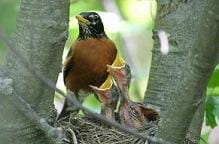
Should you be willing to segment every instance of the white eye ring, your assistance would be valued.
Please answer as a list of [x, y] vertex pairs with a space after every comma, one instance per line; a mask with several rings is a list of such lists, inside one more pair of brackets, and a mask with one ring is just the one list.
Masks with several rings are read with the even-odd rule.
[[97, 20], [98, 18], [98, 16], [96, 15], [94, 15], [94, 19]]
[[92, 19], [94, 18], [94, 15], [90, 15], [89, 18]]
[[96, 15], [90, 15], [89, 17], [92, 21], [96, 21], [98, 18], [98, 16]]

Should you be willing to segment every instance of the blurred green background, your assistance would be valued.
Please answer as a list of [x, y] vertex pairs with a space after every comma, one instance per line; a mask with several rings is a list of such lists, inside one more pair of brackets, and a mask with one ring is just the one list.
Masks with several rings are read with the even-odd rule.
[[[76, 15], [83, 11], [95, 11], [99, 13], [103, 21], [107, 35], [115, 42], [120, 53], [131, 67], [132, 69], [132, 77], [133, 77], [130, 89], [130, 95], [134, 101], [142, 101], [146, 86], [149, 72], [151, 57], [151, 49], [153, 45], [152, 35], [153, 21], [156, 14], [156, 4], [155, 0], [82, 0], [72, 0], [70, 10], [69, 33], [69, 37], [63, 53], [63, 60], [64, 60], [69, 49], [74, 40], [77, 38], [78, 32], [78, 25], [74, 15]], [[210, 80], [207, 92], [205, 123], [203, 125], [202, 138], [207, 141], [208, 135], [212, 128], [216, 128], [219, 114], [219, 65], [215, 70], [215, 71]], [[12, 35], [16, 27], [16, 19], [19, 9], [20, 0], [0, 0], [0, 28], [4, 30], [9, 36]], [[87, 99], [84, 104], [86, 106], [98, 112], [100, 111], [100, 105], [96, 99], [91, 95]], [[0, 64], [4, 63], [5, 57], [7, 53], [7, 48], [0, 41]], [[60, 96], [56, 94], [55, 103], [59, 111], [60, 111], [63, 100]], [[62, 78], [62, 73], [57, 82], [57, 86], [62, 89], [65, 90]], [[199, 143], [204, 144], [203, 139]]]

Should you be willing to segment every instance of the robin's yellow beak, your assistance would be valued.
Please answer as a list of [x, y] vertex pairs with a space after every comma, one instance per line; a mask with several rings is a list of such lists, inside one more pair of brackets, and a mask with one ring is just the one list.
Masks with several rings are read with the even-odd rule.
[[82, 16], [81, 15], [77, 15], [76, 18], [78, 21], [78, 23], [84, 26], [90, 25], [92, 23], [90, 21], [86, 19]]

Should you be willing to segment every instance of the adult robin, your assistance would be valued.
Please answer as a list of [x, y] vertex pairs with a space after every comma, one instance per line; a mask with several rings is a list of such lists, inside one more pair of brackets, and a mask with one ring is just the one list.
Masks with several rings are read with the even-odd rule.
[[135, 128], [139, 128], [143, 126], [145, 122], [157, 120], [159, 116], [158, 112], [153, 109], [151, 109], [146, 107], [141, 103], [137, 103], [130, 100], [129, 93], [128, 91], [131, 79], [131, 70], [129, 66], [122, 60], [121, 59], [119, 63], [123, 62], [123, 65], [118, 67], [111, 65], [113, 66], [108, 65], [108, 70], [115, 80], [120, 91], [121, 101], [120, 107], [119, 110], [120, 123], [128, 127]]
[[[115, 59], [117, 55], [117, 50], [115, 45], [113, 41], [109, 39], [104, 30], [104, 26], [100, 17], [96, 12], [83, 12], [76, 16], [79, 26], [79, 35], [77, 39], [73, 44], [68, 54], [65, 62], [63, 71], [64, 83], [67, 89], [75, 93], [76, 96], [79, 101], [82, 102], [84, 98], [81, 96], [79, 96], [79, 91], [92, 92], [90, 85], [100, 87], [107, 78], [108, 74], [106, 65], [111, 65]], [[65, 116], [69, 114], [67, 110], [67, 102], [66, 100], [63, 109], [59, 117]]]

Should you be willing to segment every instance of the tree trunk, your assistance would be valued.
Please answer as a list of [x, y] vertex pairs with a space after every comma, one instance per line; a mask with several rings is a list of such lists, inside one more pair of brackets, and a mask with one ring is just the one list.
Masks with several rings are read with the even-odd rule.
[[[11, 45], [19, 51], [25, 59], [44, 75], [56, 82], [58, 74], [61, 70], [61, 61], [62, 53], [68, 34], [69, 6], [69, 0], [21, 0], [20, 10], [17, 22], [16, 32], [10, 41]], [[10, 51], [4, 64], [0, 66], [0, 139], [0, 143], [5, 144], [15, 143], [18, 144], [46, 144], [51, 143], [50, 141], [34, 123], [26, 117], [24, 115], [18, 108], [18, 104], [16, 101], [16, 96], [22, 97], [27, 102], [30, 104], [32, 109], [36, 111], [39, 116], [48, 120], [49, 124], [53, 124], [56, 113], [53, 103], [54, 95], [54, 91], [48, 89], [25, 68], [17, 57]]]
[[[183, 143], [184, 140], [195, 112], [199, 106], [205, 99], [204, 93], [206, 90], [207, 84], [210, 76], [215, 67], [219, 49], [219, 25], [218, 21], [219, 9], [219, 1], [217, 0], [158, 0], [158, 14], [155, 27], [157, 30], [161, 29], [165, 31], [169, 34], [170, 52], [168, 55], [164, 55], [160, 54], [158, 40], [155, 40], [153, 52], [151, 68], [148, 86], [148, 88], [145, 94], [145, 103], [154, 107], [160, 109], [161, 117], [160, 126], [156, 136], [165, 140], [178, 144]], [[198, 127], [201, 128], [201, 122]]]

